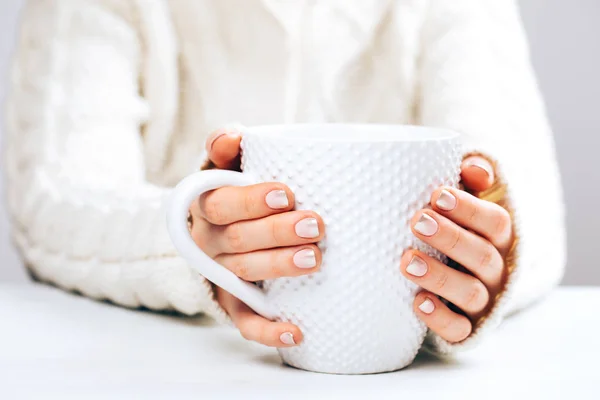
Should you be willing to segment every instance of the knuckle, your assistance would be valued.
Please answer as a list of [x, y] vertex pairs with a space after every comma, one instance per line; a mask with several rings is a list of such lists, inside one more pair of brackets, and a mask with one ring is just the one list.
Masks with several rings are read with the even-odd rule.
[[266, 324], [261, 324], [261, 326], [256, 328], [257, 330], [257, 334], [256, 339], [259, 343], [266, 344], [268, 343], [268, 331], [266, 327]]
[[245, 323], [241, 323], [238, 327], [239, 330], [243, 338], [247, 340], [253, 340], [253, 336], [252, 332], [251, 327], [249, 324]]
[[445, 248], [444, 250], [447, 251], [451, 251], [455, 249], [458, 245], [461, 239], [462, 234], [461, 233], [461, 228], [456, 227], [453, 229], [449, 229], [448, 236]]
[[190, 206], [189, 211], [191, 215], [201, 215], [201, 207], [200, 207], [202, 200], [204, 196], [201, 196], [197, 198], [192, 203]]
[[511, 218], [509, 213], [506, 209], [499, 207], [498, 213], [499, 213], [495, 220], [493, 231], [493, 235], [499, 237], [504, 237], [509, 233], [511, 225]]
[[233, 252], [243, 252], [245, 248], [245, 241], [239, 223], [234, 223], [229, 225], [225, 231], [225, 237], [228, 244], [230, 248]]
[[204, 251], [209, 250], [212, 245], [211, 236], [206, 226], [200, 221], [194, 219], [192, 226], [190, 236], [191, 234], [192, 239], [197, 246]]
[[235, 275], [244, 280], [249, 280], [250, 276], [247, 261], [245, 256], [238, 256], [232, 257], [229, 268]]
[[270, 271], [273, 277], [279, 277], [283, 276], [283, 271], [281, 267], [281, 261], [279, 256], [278, 251], [274, 251], [269, 255], [268, 260], [270, 268]]
[[473, 223], [478, 217], [479, 212], [479, 208], [476, 204], [472, 204], [469, 208], [468, 212], [468, 216], [467, 219], [469, 223]]
[[217, 225], [222, 224], [226, 221], [225, 216], [221, 207], [219, 203], [213, 200], [213, 198], [210, 194], [209, 196], [203, 196], [201, 199], [201, 208], [206, 219], [210, 222]]
[[483, 309], [487, 305], [488, 299], [488, 293], [486, 288], [480, 281], [476, 280], [466, 292], [464, 307], [466, 311], [473, 312], [477, 312]]
[[448, 279], [448, 274], [444, 273], [440, 273], [440, 274], [436, 279], [434, 284], [436, 289], [437, 289], [437, 292], [442, 292], [446, 287]]
[[256, 208], [257, 208], [255, 200], [251, 190], [247, 189], [246, 188], [243, 192], [243, 208], [246, 215], [249, 216], [255, 215]]
[[497, 251], [495, 247], [490, 243], [486, 244], [481, 256], [479, 264], [479, 270], [487, 270], [492, 268], [495, 260]]
[[203, 250], [207, 249], [208, 245], [208, 241], [206, 235], [199, 228], [193, 227], [192, 230], [191, 235], [193, 240], [198, 247]]
[[286, 241], [283, 233], [284, 229], [283, 223], [281, 217], [276, 217], [268, 222], [271, 236], [273, 242], [275, 247], [279, 247], [284, 246]]

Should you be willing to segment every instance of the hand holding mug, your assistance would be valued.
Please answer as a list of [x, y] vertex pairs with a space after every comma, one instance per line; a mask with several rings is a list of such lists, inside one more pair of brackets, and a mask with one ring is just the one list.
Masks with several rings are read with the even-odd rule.
[[[459, 342], [469, 337], [475, 323], [488, 313], [497, 294], [502, 290], [506, 277], [504, 258], [514, 242], [510, 214], [499, 205], [478, 198], [471, 194], [489, 189], [494, 182], [495, 178], [492, 166], [485, 158], [472, 156], [465, 159], [461, 166], [461, 181], [465, 190], [448, 187], [440, 187], [431, 195], [430, 209], [421, 210], [413, 217], [411, 225], [414, 234], [422, 241], [435, 248], [462, 266], [465, 271], [460, 271], [416, 250], [409, 250], [402, 256], [401, 269], [403, 275], [424, 289], [416, 296], [414, 305], [415, 311], [431, 330], [449, 342]], [[447, 300], [451, 306], [446, 305], [440, 298]]]
[[[314, 244], [323, 238], [325, 228], [320, 216], [310, 211], [291, 211], [294, 206], [294, 193], [283, 183], [272, 182], [245, 186], [230, 186], [217, 189], [202, 195], [190, 208], [192, 237], [197, 245], [209, 256], [244, 280], [252, 282], [287, 276], [293, 277], [313, 273], [319, 268], [321, 261], [321, 250]], [[302, 341], [302, 333], [297, 326], [286, 322], [274, 322], [258, 315], [242, 302], [221, 288], [215, 287], [217, 300], [228, 314], [244, 338], [269, 346], [278, 347], [294, 346]], [[216, 131], [207, 139], [207, 149], [210, 161], [219, 169], [239, 170], [239, 156], [241, 136], [235, 131]]]
[[[237, 132], [214, 132], [206, 144], [213, 170], [196, 172], [182, 180], [172, 193], [167, 220], [171, 237], [179, 253], [215, 286], [216, 297], [245, 338], [276, 347], [285, 362], [298, 368], [329, 373], [370, 373], [396, 370], [410, 364], [421, 346], [428, 327], [452, 343], [464, 340], [470, 333], [474, 322], [488, 311], [505, 278], [502, 256], [512, 241], [509, 215], [501, 208], [457, 189], [459, 182], [473, 191], [484, 190], [494, 181], [491, 165], [481, 158], [464, 158], [459, 134], [438, 128], [393, 125], [319, 124], [246, 127], [243, 137]], [[465, 267], [454, 269], [443, 263], [444, 254]]]
[[[431, 197], [431, 210], [420, 210], [412, 220], [412, 230], [417, 237], [465, 267], [468, 272], [460, 272], [417, 250], [409, 250], [402, 256], [401, 271], [406, 277], [423, 288], [415, 299], [414, 310], [431, 330], [450, 342], [460, 342], [470, 335], [474, 322], [488, 311], [494, 297], [502, 288], [505, 277], [503, 258], [512, 243], [511, 221], [507, 211], [498, 205], [476, 198], [472, 193], [487, 190], [494, 182], [494, 171], [488, 160], [478, 156], [465, 158], [461, 166], [461, 181], [465, 190], [441, 186]], [[254, 281], [284, 276], [296, 276], [314, 272], [320, 264], [321, 252], [314, 244], [322, 237], [324, 229], [322, 221], [318, 215], [304, 211], [290, 212], [294, 202], [294, 195], [288, 187], [279, 183], [263, 183], [254, 186], [221, 188], [203, 196], [191, 208], [193, 219], [193, 237], [199, 246], [242, 279]], [[303, 339], [299, 328], [290, 323], [272, 322], [258, 315], [243, 303], [221, 288], [216, 287], [217, 298], [245, 338], [270, 346], [293, 346]], [[240, 134], [234, 131], [219, 130], [210, 135], [207, 144], [209, 158], [216, 168], [239, 170]], [[290, 227], [304, 218], [314, 218], [318, 221], [319, 235], [312, 238], [304, 238], [293, 234]], [[273, 237], [276, 229], [290, 233], [288, 240]], [[253, 238], [263, 238], [263, 243], [248, 243]], [[454, 307], [443, 304], [440, 297], [450, 302]], [[214, 238], [208, 244], [206, 237]], [[251, 219], [253, 223], [240, 223]]]

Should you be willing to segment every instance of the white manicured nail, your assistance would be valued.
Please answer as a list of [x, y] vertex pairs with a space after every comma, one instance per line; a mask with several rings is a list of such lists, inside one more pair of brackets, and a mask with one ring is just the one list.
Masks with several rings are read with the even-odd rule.
[[447, 211], [451, 211], [452, 210], [456, 207], [457, 201], [455, 196], [451, 193], [448, 191], [444, 189], [445, 190], [442, 190], [439, 197], [436, 202], [436, 206], [443, 210]]
[[420, 218], [414, 226], [414, 229], [419, 233], [425, 236], [431, 236], [436, 233], [438, 229], [438, 225], [436, 221], [430, 216], [424, 213], [422, 213]]
[[435, 309], [435, 305], [434, 304], [431, 300], [427, 298], [427, 299], [422, 302], [419, 306], [419, 309], [423, 312], [427, 314], [431, 314]]
[[283, 190], [274, 190], [269, 192], [266, 196], [266, 202], [269, 207], [273, 209], [281, 209], [289, 207], [289, 203], [286, 192]]
[[419, 257], [413, 256], [411, 260], [406, 268], [406, 272], [414, 276], [421, 277], [427, 273], [428, 269], [427, 263]]
[[295, 226], [295, 231], [298, 236], [304, 238], [315, 238], [319, 236], [319, 229], [317, 220], [314, 218], [307, 218], [298, 222]]
[[296, 266], [300, 268], [311, 268], [315, 267], [317, 263], [315, 254], [314, 250], [310, 249], [304, 249], [295, 253], [293, 257], [293, 261]]
[[280, 340], [283, 344], [288, 345], [294, 345], [296, 344], [294, 340], [293, 334], [289, 332], [285, 332], [280, 335]]

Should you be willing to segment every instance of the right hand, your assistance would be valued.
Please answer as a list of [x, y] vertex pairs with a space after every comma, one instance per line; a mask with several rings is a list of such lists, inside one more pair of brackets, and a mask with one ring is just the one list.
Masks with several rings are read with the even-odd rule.
[[[321, 252], [315, 243], [324, 237], [324, 224], [320, 216], [311, 211], [292, 211], [294, 204], [294, 193], [283, 183], [270, 182], [243, 187], [224, 187], [206, 193], [191, 205], [191, 234], [196, 244], [209, 256], [242, 279], [252, 282], [287, 276], [291, 277], [310, 274], [318, 270], [321, 262]], [[273, 347], [289, 347], [299, 344], [303, 337], [299, 328], [291, 323], [270, 321], [258, 315], [242, 302], [220, 287], [216, 287], [216, 298], [245, 338]], [[206, 143], [209, 158], [216, 168], [239, 170], [241, 135], [233, 130], [218, 130], [210, 135]]]

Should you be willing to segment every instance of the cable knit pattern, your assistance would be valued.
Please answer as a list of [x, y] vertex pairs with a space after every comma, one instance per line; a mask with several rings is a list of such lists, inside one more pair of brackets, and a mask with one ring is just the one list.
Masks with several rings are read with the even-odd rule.
[[449, 1], [442, 0], [289, 2], [277, 0], [250, 0], [241, 8], [232, 0], [30, 0], [24, 12], [20, 37], [11, 77], [12, 88], [8, 103], [8, 136], [5, 157], [9, 205], [15, 241], [32, 271], [38, 278], [97, 299], [106, 299], [125, 306], [177, 310], [187, 314], [204, 312], [224, 322], [228, 318], [214, 301], [211, 285], [177, 256], [166, 232], [163, 204], [171, 186], [199, 165], [205, 135], [212, 129], [234, 120], [247, 125], [288, 122], [372, 122], [444, 126], [462, 132], [470, 150], [480, 152], [497, 162], [498, 173], [507, 190], [506, 203], [514, 213], [515, 229], [519, 238], [514, 273], [491, 314], [463, 344], [451, 345], [432, 335], [431, 343], [444, 354], [474, 342], [476, 338], [493, 329], [505, 315], [533, 301], [561, 280], [565, 257], [562, 197], [551, 135], [529, 61], [527, 48], [514, 1], [472, 0]]

